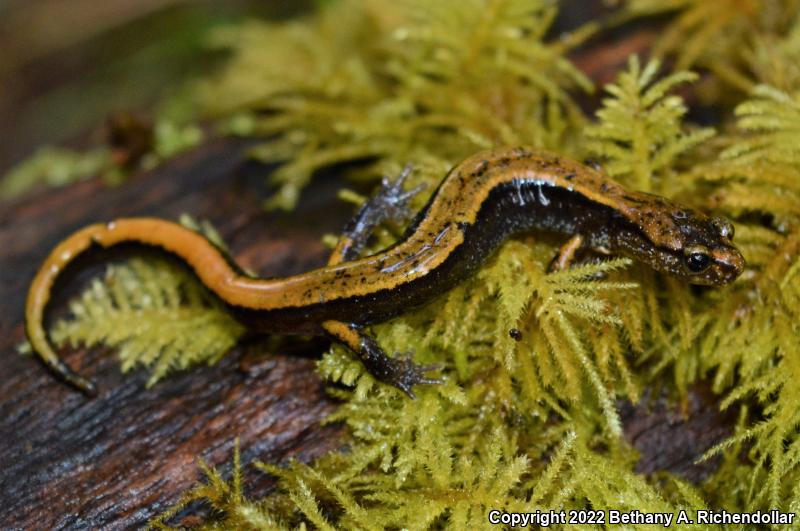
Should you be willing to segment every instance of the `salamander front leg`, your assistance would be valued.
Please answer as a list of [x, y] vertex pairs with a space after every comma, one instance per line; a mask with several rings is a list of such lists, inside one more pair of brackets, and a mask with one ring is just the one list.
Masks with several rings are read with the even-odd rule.
[[[598, 260], [597, 255], [606, 255], [610, 254], [608, 249], [601, 247], [588, 248], [584, 246], [585, 239], [580, 234], [576, 234], [563, 244], [548, 266], [548, 273], [552, 273], [564, 270], [569, 268], [576, 264], [586, 264]], [[592, 278], [596, 280], [601, 280], [607, 278], [607, 273], [599, 272], [594, 274]]]
[[444, 380], [424, 377], [426, 372], [439, 369], [439, 365], [417, 365], [407, 356], [392, 358], [388, 357], [376, 341], [356, 325], [348, 324], [336, 321], [326, 321], [322, 326], [332, 339], [345, 345], [357, 354], [367, 371], [379, 381], [392, 385], [406, 393], [412, 399], [416, 398], [412, 388], [418, 384], [441, 384]]
[[550, 263], [548, 267], [548, 272], [553, 272], [568, 269], [574, 260], [579, 249], [582, 247], [584, 240], [580, 234], [575, 234], [565, 244], [561, 246], [559, 250]]

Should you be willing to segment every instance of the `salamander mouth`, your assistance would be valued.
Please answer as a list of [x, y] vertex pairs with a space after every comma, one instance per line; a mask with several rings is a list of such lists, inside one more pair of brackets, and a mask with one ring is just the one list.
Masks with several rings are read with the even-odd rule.
[[745, 262], [743, 256], [735, 248], [724, 252], [713, 252], [714, 261], [710, 268], [703, 273], [691, 276], [688, 280], [694, 284], [704, 285], [723, 286], [732, 282], [741, 275], [745, 267]]
[[710, 286], [723, 286], [729, 283], [733, 279], [728, 280], [723, 277], [719, 276], [697, 276], [689, 279], [690, 283], [695, 285]]
[[720, 280], [722, 284], [727, 284], [733, 281], [744, 271], [746, 264], [743, 256], [737, 249], [730, 247], [716, 250], [712, 253], [715, 263], [716, 268], [718, 271]]

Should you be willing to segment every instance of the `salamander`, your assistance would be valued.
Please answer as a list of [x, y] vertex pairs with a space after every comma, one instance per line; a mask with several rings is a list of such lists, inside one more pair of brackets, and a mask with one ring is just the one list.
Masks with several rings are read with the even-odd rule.
[[657, 270], [694, 284], [722, 286], [734, 280], [744, 270], [745, 260], [733, 244], [734, 227], [726, 218], [709, 216], [655, 195], [628, 190], [608, 177], [599, 167], [590, 167], [558, 155], [526, 147], [508, 147], [475, 153], [451, 169], [397, 244], [369, 256], [359, 257], [373, 228], [387, 218], [403, 218], [408, 200], [417, 191], [404, 192], [402, 187], [409, 168], [393, 183], [385, 180], [381, 192], [368, 201], [345, 229], [327, 265], [299, 275], [273, 279], [254, 278], [241, 271], [223, 251], [197, 232], [168, 221], [149, 218], [132, 218], [91, 225], [74, 233], [56, 247], [42, 265], [30, 287], [25, 312], [27, 336], [35, 352], [57, 376], [89, 394], [96, 392], [94, 384], [71, 370], [55, 353], [42, 321], [55, 279], [75, 257], [94, 247], [106, 248], [128, 241], [162, 248], [183, 260], [207, 288], [217, 295], [240, 320], [257, 332], [325, 335], [347, 346], [377, 379], [395, 386], [413, 397], [413, 386], [440, 382], [425, 375], [436, 367], [415, 365], [408, 357], [388, 357], [364, 327], [391, 318], [423, 304], [456, 285], [478, 269], [508, 236], [535, 229], [571, 236], [553, 263], [566, 268], [575, 252], [583, 248], [630, 257]]

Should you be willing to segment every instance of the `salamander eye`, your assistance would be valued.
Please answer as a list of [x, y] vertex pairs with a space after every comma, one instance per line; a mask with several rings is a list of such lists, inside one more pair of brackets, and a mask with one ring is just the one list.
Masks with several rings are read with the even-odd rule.
[[686, 248], [685, 253], [685, 263], [688, 270], [694, 273], [701, 273], [707, 269], [711, 264], [712, 260], [709, 252], [706, 247], [699, 245], [695, 245]]

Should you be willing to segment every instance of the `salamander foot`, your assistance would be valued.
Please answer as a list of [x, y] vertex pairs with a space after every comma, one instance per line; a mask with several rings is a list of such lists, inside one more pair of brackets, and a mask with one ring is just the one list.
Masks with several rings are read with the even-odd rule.
[[364, 332], [363, 328], [357, 325], [331, 320], [323, 323], [322, 327], [332, 339], [345, 345], [358, 356], [367, 371], [376, 379], [384, 383], [392, 385], [401, 390], [413, 399], [415, 396], [412, 390], [415, 385], [434, 385], [443, 383], [444, 379], [428, 378], [424, 375], [430, 371], [442, 369], [441, 364], [425, 365], [419, 365], [413, 362], [409, 354], [400, 354], [392, 358], [387, 355], [374, 338]]
[[412, 170], [412, 165], [408, 163], [394, 181], [387, 177], [383, 178], [379, 191], [368, 200], [367, 208], [383, 221], [388, 220], [401, 224], [410, 220], [413, 214], [408, 207], [409, 201], [426, 187], [423, 183], [407, 191], [402, 190], [404, 185]]
[[369, 371], [375, 376], [382, 381], [399, 389], [412, 399], [417, 398], [412, 389], [416, 385], [438, 385], [444, 383], [444, 379], [440, 378], [429, 378], [424, 375], [430, 371], [440, 370], [443, 366], [440, 364], [421, 365], [414, 363], [409, 355], [401, 355], [394, 358], [388, 358], [380, 377]]
[[377, 227], [385, 221], [392, 221], [399, 224], [403, 224], [412, 218], [413, 214], [408, 207], [410, 200], [423, 189], [425, 185], [420, 185], [408, 191], [403, 191], [403, 186], [413, 167], [408, 163], [394, 181], [384, 176], [380, 189], [362, 205], [355, 217], [349, 221], [340, 237], [336, 247], [329, 258], [328, 265], [335, 265], [356, 259], [365, 247], [369, 238]]

